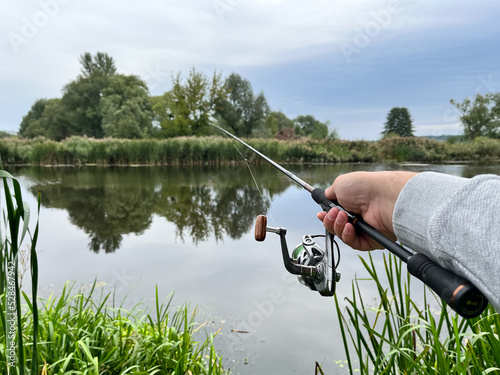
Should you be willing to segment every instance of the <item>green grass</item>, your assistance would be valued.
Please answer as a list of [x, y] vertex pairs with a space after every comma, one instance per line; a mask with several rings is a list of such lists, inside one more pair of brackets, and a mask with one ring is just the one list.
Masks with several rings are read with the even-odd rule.
[[[0, 279], [0, 373], [5, 374], [86, 374], [189, 374], [194, 375], [225, 374], [220, 358], [216, 353], [213, 343], [214, 336], [201, 331], [203, 326], [195, 323], [196, 311], [191, 312], [186, 304], [177, 309], [171, 306], [173, 294], [164, 301], [160, 301], [158, 289], [155, 296], [155, 307], [149, 310], [140, 309], [138, 305], [129, 310], [123, 309], [123, 303], [117, 307], [109, 301], [113, 299], [111, 294], [95, 296], [95, 282], [89, 292], [79, 291], [74, 293], [71, 285], [65, 286], [60, 296], [42, 299], [37, 296], [38, 282], [38, 269], [36, 247], [39, 226], [37, 219], [33, 234], [29, 231], [30, 209], [23, 201], [19, 182], [4, 170], [0, 170], [0, 176], [3, 180], [5, 207], [1, 228]], [[25, 257], [22, 246], [27, 243], [32, 296], [25, 294], [20, 284], [21, 274], [20, 265]], [[38, 199], [38, 210], [40, 210], [40, 193]]]
[[402, 262], [392, 255], [384, 258], [386, 281], [382, 281], [377, 272], [371, 256], [369, 262], [361, 260], [370, 277], [373, 289], [378, 291], [377, 304], [369, 307], [360, 292], [360, 283], [368, 280], [353, 280], [351, 297], [346, 298], [347, 308], [342, 312], [336, 295], [335, 302], [350, 373], [369, 374], [461, 374], [465, 375], [495, 373], [500, 372], [500, 343], [498, 336], [500, 325], [500, 316], [490, 307], [479, 317], [467, 320], [457, 315], [440, 300], [438, 310], [431, 309], [427, 303], [427, 296], [433, 293], [425, 287], [424, 300], [424, 307], [419, 307], [410, 297], [410, 275], [402, 271]]
[[[0, 156], [6, 164], [26, 164], [49, 165], [63, 164], [76, 165], [94, 164], [105, 165], [128, 165], [132, 164], [151, 165], [178, 164], [215, 164], [223, 162], [243, 161], [238, 149], [251, 161], [262, 162], [260, 158], [231, 139], [220, 137], [184, 137], [164, 139], [142, 139], [138, 140], [120, 139], [94, 139], [83, 137], [73, 137], [57, 142], [41, 138], [33, 139], [21, 139], [16, 137], [0, 138]], [[281, 141], [273, 139], [252, 139], [246, 140], [250, 145], [277, 162], [310, 163], [333, 163], [410, 161], [439, 163], [445, 161], [497, 161], [500, 157], [500, 140], [479, 138], [472, 142], [445, 142], [413, 137], [394, 137], [376, 141], [311, 140], [306, 138], [289, 141]]]
[[[213, 335], [206, 335], [201, 326], [195, 322], [196, 310], [191, 313], [187, 304], [175, 309], [171, 305], [173, 294], [165, 302], [160, 302], [157, 290], [155, 306], [152, 311], [143, 310], [136, 306], [129, 310], [119, 307], [108, 307], [112, 295], [96, 296], [95, 282], [90, 291], [80, 291], [73, 293], [72, 286], [67, 284], [59, 298], [51, 297], [45, 300], [40, 300], [39, 315], [39, 331], [38, 356], [47, 374], [188, 374], [225, 374], [220, 358], [215, 352], [213, 344]], [[27, 336], [33, 332], [33, 326], [30, 317], [31, 309], [23, 317], [23, 331]], [[28, 368], [34, 355], [29, 343], [24, 343]], [[202, 339], [196, 340], [197, 335]]]

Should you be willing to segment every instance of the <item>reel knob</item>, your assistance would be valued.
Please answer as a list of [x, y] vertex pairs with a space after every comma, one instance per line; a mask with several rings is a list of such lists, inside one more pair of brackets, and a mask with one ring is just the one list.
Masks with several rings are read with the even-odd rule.
[[265, 240], [266, 236], [267, 223], [267, 219], [266, 216], [262, 215], [258, 215], [256, 219], [255, 228], [255, 240], [260, 242]]

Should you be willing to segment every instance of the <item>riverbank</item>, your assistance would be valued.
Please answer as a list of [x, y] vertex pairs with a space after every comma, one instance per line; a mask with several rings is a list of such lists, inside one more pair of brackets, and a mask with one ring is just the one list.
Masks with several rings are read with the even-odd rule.
[[[32, 165], [164, 165], [187, 164], [213, 164], [242, 161], [243, 157], [253, 161], [260, 161], [259, 157], [231, 139], [216, 137], [187, 137], [163, 139], [146, 139], [136, 140], [108, 138], [104, 139], [95, 139], [83, 137], [72, 137], [60, 142], [56, 142], [42, 138], [32, 139], [8, 138], [0, 139], [0, 156], [4, 164], [9, 165], [27, 164]], [[493, 161], [500, 159], [500, 140], [480, 138], [468, 143], [451, 143], [415, 137], [395, 137], [377, 141], [357, 141], [329, 140], [319, 141], [304, 139], [285, 141], [270, 139], [247, 139], [249, 144], [277, 162], [308, 163], [347, 163], [360, 162], [373, 163], [402, 162], [434, 163], [470, 161], [474, 162]]]

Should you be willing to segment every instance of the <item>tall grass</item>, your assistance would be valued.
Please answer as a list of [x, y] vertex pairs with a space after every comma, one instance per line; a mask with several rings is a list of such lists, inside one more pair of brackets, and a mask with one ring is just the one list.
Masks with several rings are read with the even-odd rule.
[[[38, 268], [36, 252], [36, 247], [39, 225], [37, 220], [33, 235], [29, 232], [30, 207], [22, 200], [21, 188], [19, 183], [14, 177], [4, 170], [0, 170], [0, 176], [3, 181], [4, 198], [6, 210], [3, 214], [5, 228], [0, 224], [1, 231], [0, 292], [0, 334], [2, 338], [3, 350], [0, 354], [0, 363], [5, 373], [9, 373], [10, 368], [17, 367], [21, 375], [26, 374], [26, 347], [23, 343], [25, 339], [31, 338], [32, 358], [32, 369], [31, 374], [37, 374], [38, 360], [37, 350], [38, 330], [37, 288], [38, 284]], [[23, 292], [23, 297], [29, 305], [32, 312], [31, 319], [33, 328], [30, 337], [23, 330], [23, 318], [21, 310], [21, 290], [19, 281], [20, 277], [19, 263], [21, 248], [27, 233], [30, 237], [29, 246], [30, 270], [32, 285], [32, 293], [31, 300]], [[40, 210], [40, 193], [38, 199], [38, 211]], [[15, 193], [11, 194], [11, 184]]]
[[[30, 213], [29, 207], [23, 201], [19, 182], [4, 170], [0, 170], [0, 176], [3, 180], [4, 199], [6, 208], [3, 216], [5, 228], [0, 226], [2, 231], [0, 271], [0, 373], [25, 375], [29, 371], [32, 375], [39, 374], [169, 374], [216, 375], [226, 373], [214, 348], [213, 336], [200, 331], [203, 326], [195, 323], [196, 309], [191, 313], [186, 303], [176, 310], [171, 305], [173, 295], [161, 302], [156, 289], [156, 303], [152, 310], [144, 310], [136, 306], [130, 310], [110, 305], [111, 295], [95, 296], [95, 282], [89, 292], [80, 291], [74, 294], [72, 285], [65, 286], [60, 297], [41, 299], [37, 297], [38, 279], [38, 268], [36, 250], [39, 226], [38, 219], [32, 235], [29, 229]], [[20, 282], [21, 271], [19, 265], [23, 257], [21, 246], [28, 237], [29, 266], [31, 279], [31, 298], [23, 291]], [[42, 200], [38, 194], [38, 212]]]
[[360, 292], [360, 280], [354, 280], [352, 290], [352, 297], [346, 298], [347, 306], [345, 312], [341, 311], [339, 300], [335, 296], [336, 308], [349, 367], [350, 373], [372, 374], [485, 374], [500, 371], [500, 342], [498, 338], [500, 326], [500, 316], [490, 307], [479, 317], [467, 320], [458, 316], [440, 300], [437, 312], [427, 305], [427, 296], [433, 292], [426, 288], [423, 308], [419, 308], [410, 297], [410, 276], [401, 270], [401, 261], [392, 255], [384, 257], [385, 273], [387, 282], [381, 280], [370, 255], [370, 262], [360, 259], [370, 276], [374, 287], [378, 292], [378, 305], [369, 307]]
[[[185, 137], [165, 139], [145, 139], [135, 140], [107, 138], [98, 140], [84, 137], [72, 137], [60, 142], [55, 142], [41, 138], [29, 140], [13, 137], [0, 139], [0, 155], [6, 164], [26, 164], [49, 165], [61, 164], [78, 165], [86, 164], [117, 165], [139, 164], [144, 165], [220, 163], [238, 161], [242, 160], [239, 150], [249, 159], [258, 162], [262, 160], [231, 139], [219, 137]], [[283, 141], [272, 139], [249, 139], [248, 143], [277, 162], [289, 162], [298, 163], [303, 162], [332, 163], [404, 161], [431, 162], [456, 161], [483, 161], [500, 159], [500, 140], [481, 138], [469, 143], [445, 142], [413, 137], [394, 137], [376, 141], [354, 141], [301, 139], [289, 141]]]
[[[156, 289], [155, 304], [153, 311], [142, 310], [138, 305], [127, 311], [122, 306], [116, 307], [108, 306], [112, 295], [96, 296], [95, 282], [90, 291], [73, 293], [73, 285], [69, 284], [64, 288], [60, 297], [41, 300], [39, 318], [40, 323], [39, 328], [42, 340], [39, 344], [38, 352], [47, 374], [186, 374], [224, 374], [221, 359], [215, 352], [213, 344], [213, 335], [207, 336], [201, 330], [203, 326], [195, 323], [196, 311], [190, 312], [188, 304], [176, 309], [171, 306], [173, 294], [162, 303]], [[32, 328], [31, 322], [26, 318], [23, 329], [28, 333]], [[198, 335], [205, 338], [199, 341], [194, 338]], [[31, 358], [32, 352], [28, 349], [27, 357]]]

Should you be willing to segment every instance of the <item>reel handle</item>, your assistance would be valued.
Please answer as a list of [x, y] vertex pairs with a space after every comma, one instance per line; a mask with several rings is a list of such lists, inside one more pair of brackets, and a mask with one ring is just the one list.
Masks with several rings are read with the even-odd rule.
[[262, 215], [258, 215], [256, 219], [255, 228], [255, 232], [254, 237], [255, 235], [255, 240], [261, 242], [265, 240], [266, 236], [267, 219], [266, 216]]

